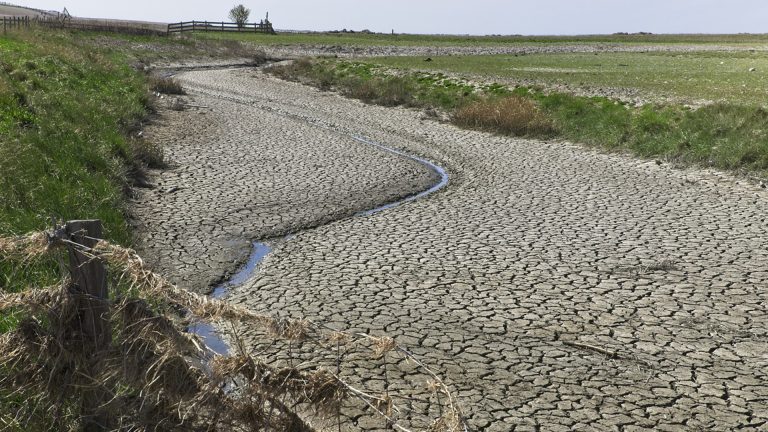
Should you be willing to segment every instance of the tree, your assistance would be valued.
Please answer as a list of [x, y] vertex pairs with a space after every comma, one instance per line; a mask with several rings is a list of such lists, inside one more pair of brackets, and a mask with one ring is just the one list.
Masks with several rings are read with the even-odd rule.
[[237, 23], [238, 27], [243, 27], [247, 21], [250, 14], [250, 10], [243, 5], [239, 4], [231, 9], [229, 13], [229, 18], [233, 21]]

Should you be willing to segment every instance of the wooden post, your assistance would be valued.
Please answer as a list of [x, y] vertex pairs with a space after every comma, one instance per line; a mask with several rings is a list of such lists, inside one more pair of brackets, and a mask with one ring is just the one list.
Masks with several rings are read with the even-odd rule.
[[[84, 295], [86, 299], [83, 314], [83, 330], [87, 339], [93, 341], [95, 349], [101, 349], [110, 345], [111, 339], [111, 333], [109, 329], [109, 308], [106, 302], [108, 295], [106, 276], [106, 268], [103, 261], [80, 249], [73, 245], [69, 245], [68, 251], [73, 284], [78, 293]], [[79, 221], [71, 221], [66, 224], [66, 233], [71, 242], [90, 248], [94, 247], [102, 236], [102, 225], [100, 220], [83, 220]]]
[[[102, 237], [102, 225], [100, 220], [69, 221], [65, 226], [65, 235], [73, 243], [68, 245], [70, 268], [72, 279], [72, 294], [77, 298], [79, 323], [72, 323], [75, 331], [79, 330], [81, 337], [81, 347], [88, 356], [89, 361], [83, 372], [89, 376], [97, 376], [105, 355], [111, 344], [110, 311], [108, 301], [107, 278], [106, 266], [102, 260], [93, 256], [88, 249], [83, 249], [75, 245], [81, 245], [87, 248], [93, 248]], [[113, 420], [101, 412], [100, 407], [109, 400], [109, 395], [99, 382], [94, 382], [92, 387], [84, 392], [81, 409], [85, 431], [101, 431], [110, 430]]]

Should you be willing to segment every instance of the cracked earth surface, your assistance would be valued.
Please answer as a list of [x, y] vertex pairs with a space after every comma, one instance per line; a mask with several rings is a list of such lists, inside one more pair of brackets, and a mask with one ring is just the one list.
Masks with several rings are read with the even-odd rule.
[[[336, 328], [390, 335], [440, 373], [457, 393], [472, 430], [765, 430], [768, 426], [768, 240], [766, 193], [745, 183], [695, 170], [682, 171], [618, 155], [601, 154], [566, 143], [549, 143], [495, 136], [427, 120], [417, 111], [370, 106], [247, 70], [189, 72], [180, 76], [195, 104], [207, 107], [172, 114], [167, 126], [156, 126], [150, 134], [167, 140], [176, 169], [158, 175], [158, 188], [141, 196], [136, 209], [147, 239], [143, 251], [160, 270], [168, 271], [176, 281], [204, 287], [240, 259], [248, 240], [269, 238], [304, 227], [315, 226], [279, 243], [248, 282], [232, 291], [228, 300], [259, 312], [309, 318]], [[439, 193], [374, 215], [330, 221], [422, 189], [436, 180], [433, 174], [417, 163], [353, 142], [348, 135], [358, 134], [430, 159], [448, 169], [451, 184]]]

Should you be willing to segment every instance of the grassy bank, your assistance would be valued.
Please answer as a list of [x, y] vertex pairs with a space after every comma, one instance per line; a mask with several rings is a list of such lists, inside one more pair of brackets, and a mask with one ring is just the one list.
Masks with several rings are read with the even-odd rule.
[[[125, 199], [132, 175], [142, 170], [147, 163], [158, 163], [162, 156], [151, 145], [130, 137], [132, 128], [148, 114], [148, 90], [145, 75], [130, 68], [125, 58], [84, 45], [81, 37], [68, 33], [13, 32], [0, 37], [0, 238], [51, 227], [52, 220], [102, 219], [107, 239], [129, 245], [131, 237], [125, 214]], [[43, 260], [23, 260], [0, 257], [0, 293], [9, 293], [50, 286], [59, 282], [62, 276], [56, 253]], [[37, 395], [17, 393], [0, 393], [0, 422], [3, 430], [52, 430], [58, 428], [42, 409], [35, 409], [26, 403]], [[15, 328], [24, 314], [15, 309], [6, 309], [0, 315], [0, 335]], [[14, 417], [22, 412], [29, 416], [22, 428]], [[9, 371], [0, 369], [0, 374], [6, 375]]]
[[[133, 70], [119, 57], [84, 48], [72, 34], [22, 32], [0, 37], [0, 236], [16, 235], [50, 226], [52, 217], [61, 220], [98, 218], [104, 222], [106, 238], [116, 242], [130, 244], [130, 236], [125, 214], [125, 194], [132, 174], [139, 170], [145, 161], [157, 161], [158, 153], [146, 143], [128, 137], [132, 128], [147, 115], [148, 92], [144, 75]], [[48, 262], [27, 266], [0, 260], [0, 292], [13, 292], [32, 286], [44, 286], [58, 279], [58, 263]], [[9, 324], [0, 319], [0, 330]]]
[[[162, 152], [151, 144], [135, 137], [135, 128], [148, 115], [150, 90], [176, 94], [182, 91], [170, 80], [148, 82], [148, 75], [137, 70], [154, 63], [194, 58], [198, 59], [247, 58], [263, 61], [262, 52], [237, 42], [79, 32], [56, 31], [32, 29], [0, 35], [0, 236], [14, 235], [41, 229], [50, 225], [52, 217], [61, 220], [97, 218], [104, 222], [106, 239], [121, 244], [131, 244], [131, 234], [125, 217], [125, 198], [133, 177], [147, 166], [162, 165]], [[17, 291], [30, 286], [44, 286], [56, 280], [58, 265], [52, 262], [26, 267], [0, 261], [0, 291]], [[0, 332], [5, 326], [0, 318]]]
[[554, 93], [525, 87], [511, 88], [498, 84], [479, 84], [465, 79], [449, 77], [443, 74], [400, 70], [394, 72], [372, 63], [352, 62], [326, 59], [314, 61], [304, 60], [272, 71], [280, 77], [302, 81], [326, 89], [335, 89], [346, 95], [372, 103], [418, 107], [429, 110], [435, 108], [447, 111], [452, 122], [460, 126], [513, 135], [546, 138], [557, 137], [614, 151], [628, 151], [643, 157], [661, 159], [685, 165], [697, 165], [737, 171], [747, 171], [764, 176], [768, 166], [768, 111], [758, 106], [746, 104], [720, 103], [693, 109], [677, 104], [632, 106], [604, 97], [584, 97], [561, 93]]

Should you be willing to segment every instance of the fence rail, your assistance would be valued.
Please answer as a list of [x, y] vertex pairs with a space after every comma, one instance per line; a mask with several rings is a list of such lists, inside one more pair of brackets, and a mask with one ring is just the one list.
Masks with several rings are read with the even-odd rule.
[[258, 23], [249, 23], [241, 24], [230, 22], [193, 21], [168, 24], [167, 34], [201, 31], [199, 32], [248, 32], [257, 33], [274, 34], [275, 31], [271, 22], [265, 21]]
[[3, 17], [2, 22], [3, 32], [5, 33], [9, 29], [22, 28], [26, 28], [30, 26], [30, 17], [26, 16], [16, 16], [14, 17]]
[[10, 29], [27, 28], [34, 24], [46, 28], [69, 29], [140, 35], [168, 35], [176, 33], [197, 32], [244, 32], [270, 34], [276, 33], [271, 22], [265, 21], [258, 23], [246, 23], [241, 25], [230, 22], [192, 21], [173, 23], [166, 26], [158, 25], [145, 25], [128, 22], [112, 21], [100, 21], [55, 17], [39, 17], [20, 16], [16, 17], [2, 17], [2, 24], [4, 33]]
[[107, 32], [137, 35], [165, 35], [168, 33], [160, 26], [139, 25], [130, 23], [110, 22], [102, 22], [86, 20], [53, 18], [38, 18], [33, 21], [39, 25], [48, 28], [70, 29]]

